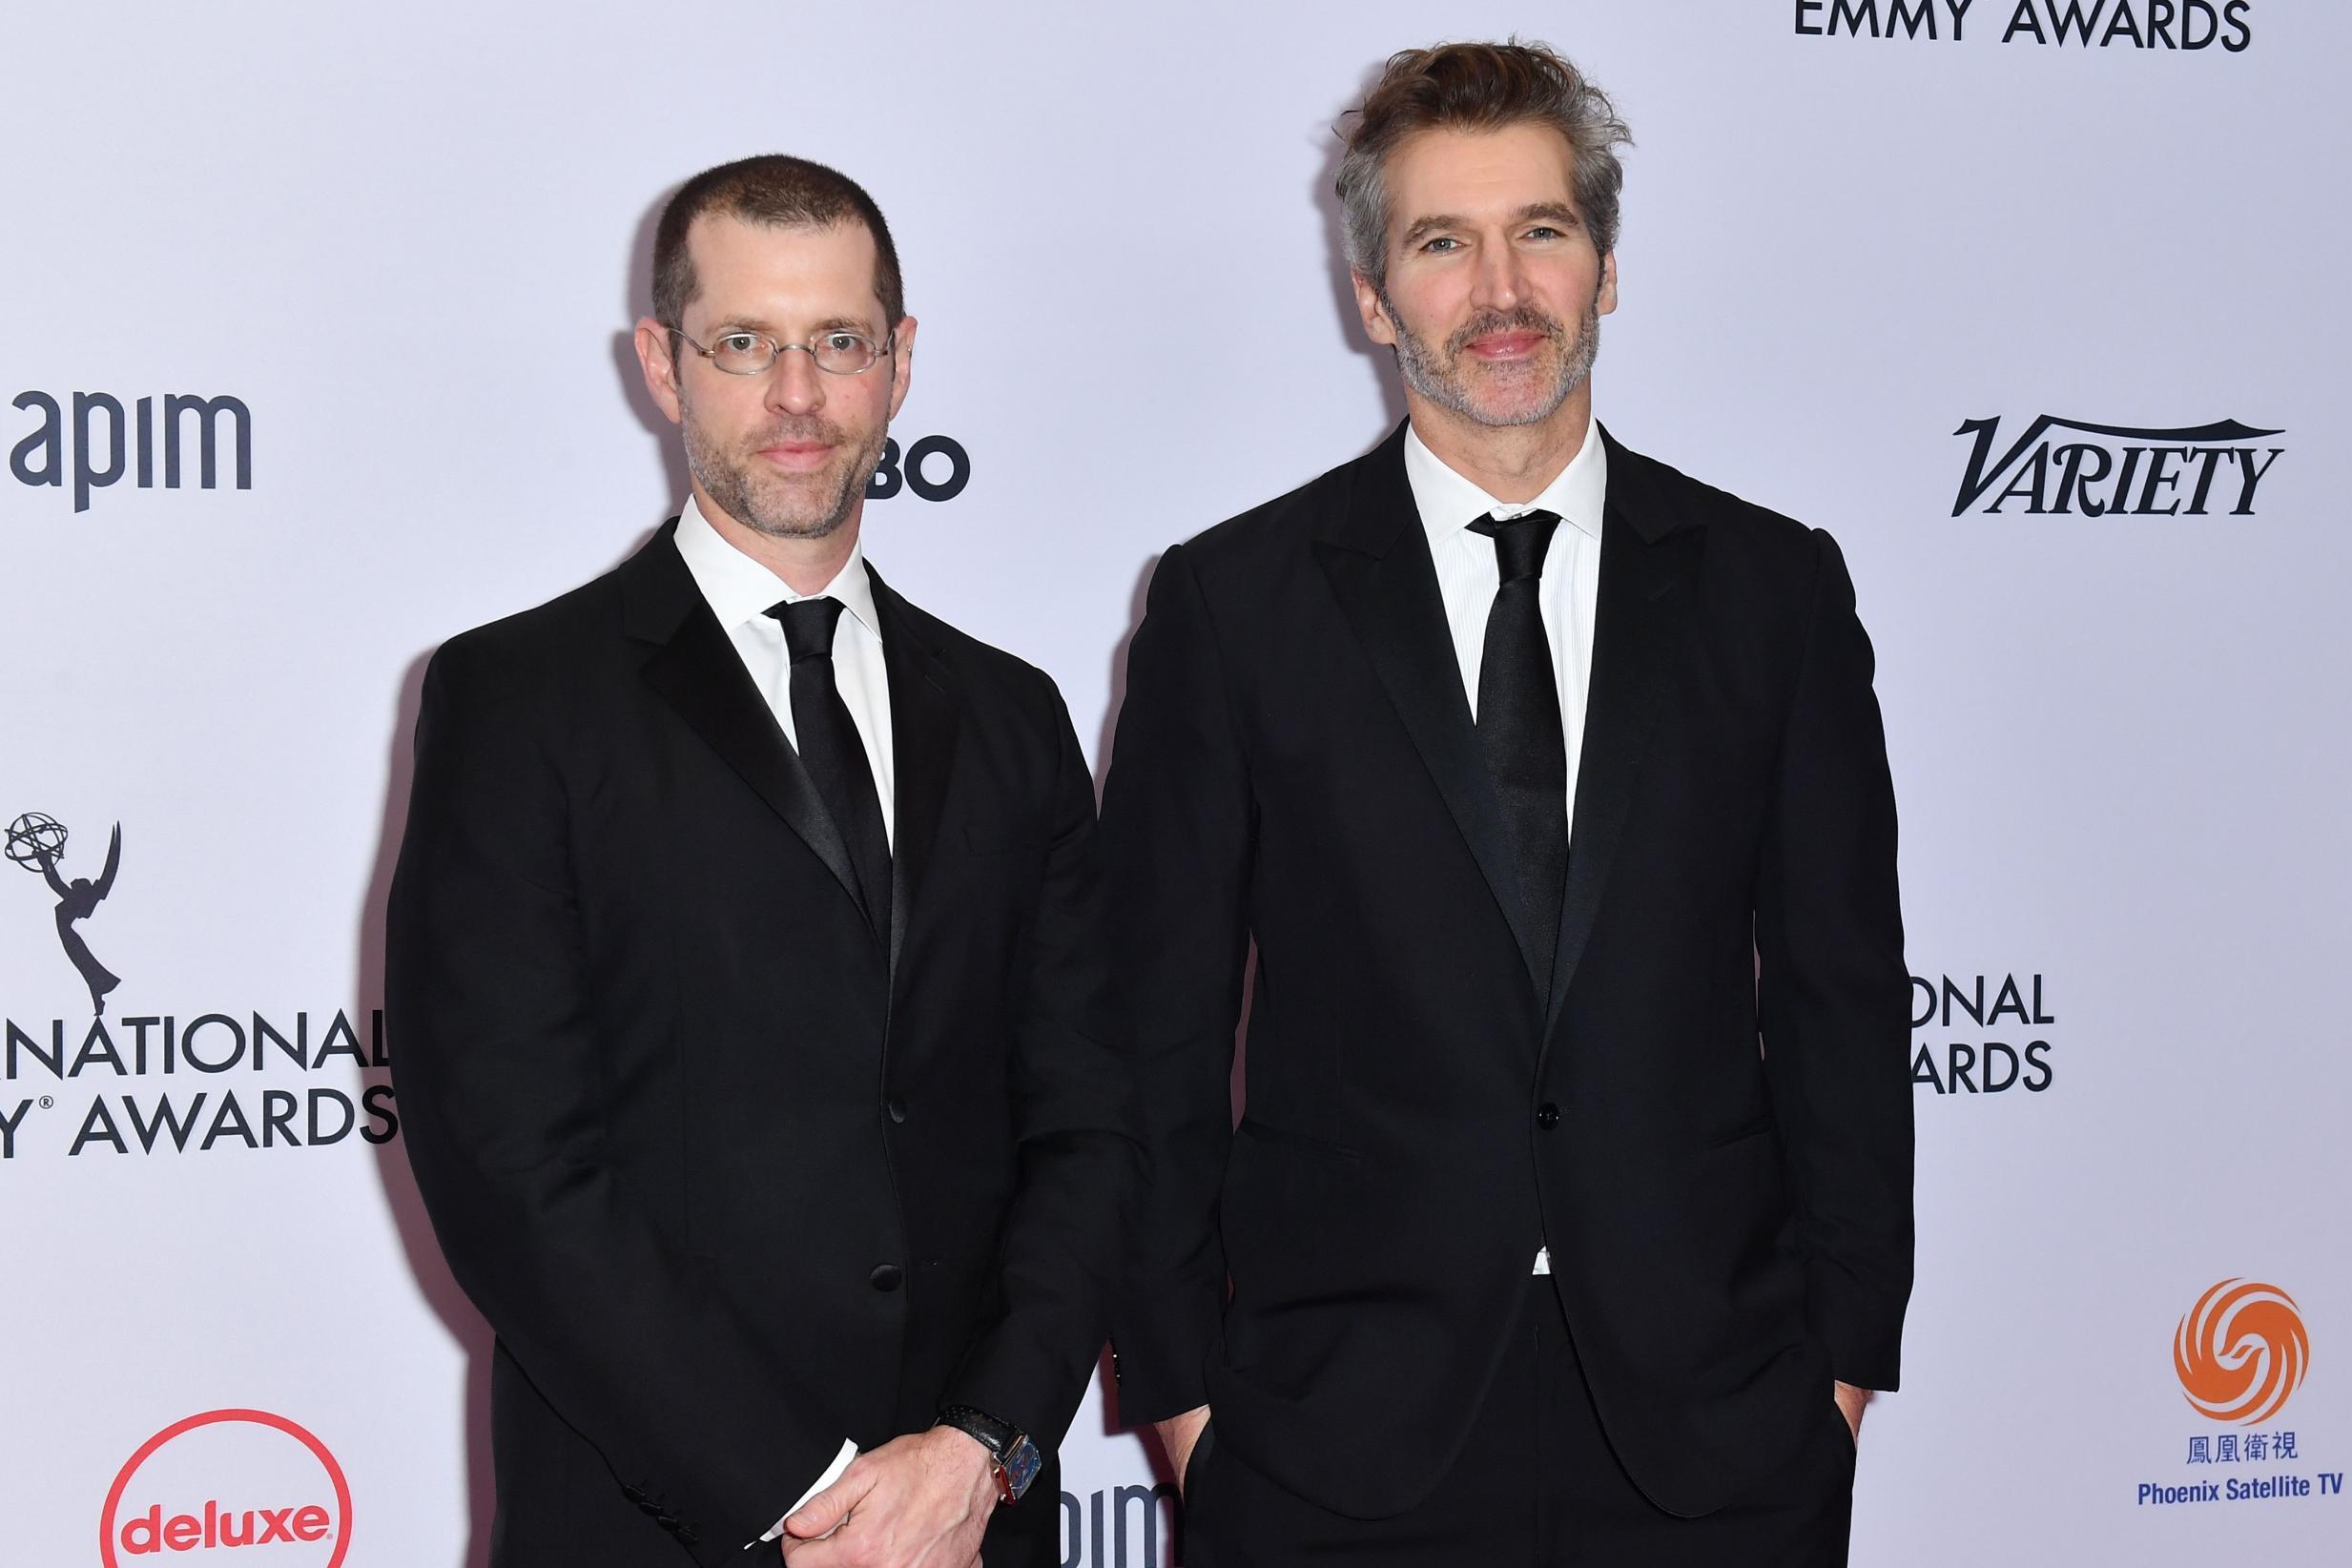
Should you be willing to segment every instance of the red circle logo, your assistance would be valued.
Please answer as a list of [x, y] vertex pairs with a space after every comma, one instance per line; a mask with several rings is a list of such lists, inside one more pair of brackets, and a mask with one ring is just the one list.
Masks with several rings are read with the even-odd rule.
[[[100, 1521], [101, 1564], [106, 1568], [173, 1568], [252, 1563], [264, 1568], [341, 1568], [349, 1549], [354, 1507], [346, 1475], [330, 1451], [313, 1434], [287, 1418], [258, 1410], [228, 1409], [203, 1413], [172, 1424], [143, 1443], [119, 1472], [106, 1498]], [[249, 1559], [241, 1548], [278, 1546], [280, 1550]]]

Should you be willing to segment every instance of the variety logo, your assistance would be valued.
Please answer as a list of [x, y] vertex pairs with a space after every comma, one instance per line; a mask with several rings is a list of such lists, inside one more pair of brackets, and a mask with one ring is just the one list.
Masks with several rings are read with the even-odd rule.
[[2175, 1364], [2187, 1400], [2203, 1414], [2217, 1421], [2255, 1425], [2278, 1413], [2301, 1383], [2309, 1362], [2309, 1343], [2303, 1321], [2293, 1299], [2274, 1286], [2230, 1279], [2212, 1287], [2180, 1321], [2175, 1338]]
[[1974, 508], [1997, 516], [2013, 501], [2026, 515], [2137, 516], [2203, 516], [2216, 509], [2237, 516], [2253, 516], [2259, 487], [2284, 448], [2258, 444], [2283, 432], [2225, 421], [2196, 427], [2152, 428], [2099, 424], [2041, 415], [1995, 458], [1999, 418], [1966, 420], [1954, 434], [1974, 439], [1951, 514], [1956, 518]]
[[150, 1558], [168, 1563], [246, 1562], [220, 1555], [248, 1548], [272, 1549], [251, 1561], [279, 1568], [342, 1568], [351, 1542], [353, 1509], [349, 1481], [332, 1453], [314, 1434], [283, 1416], [257, 1410], [229, 1409], [204, 1413], [168, 1426], [141, 1446], [119, 1472], [104, 1502], [99, 1528], [102, 1568], [134, 1568]]

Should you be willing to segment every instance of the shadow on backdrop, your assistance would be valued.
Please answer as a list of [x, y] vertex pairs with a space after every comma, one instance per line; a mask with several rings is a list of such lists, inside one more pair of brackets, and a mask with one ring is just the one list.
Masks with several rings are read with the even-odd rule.
[[[396, 1140], [374, 1148], [386, 1205], [420, 1293], [465, 1356], [462, 1434], [469, 1527], [463, 1554], [450, 1568], [486, 1568], [496, 1510], [488, 1394], [492, 1343], [491, 1331], [449, 1273], [413, 1178], [402, 1140]], [[429, 650], [411, 659], [398, 685], [386, 758], [385, 787], [375, 856], [359, 921], [357, 973], [363, 1005], [381, 1005], [384, 992], [383, 955], [386, 903], [403, 833], [414, 769], [414, 739], [424, 674], [431, 653]], [[675, 428], [646, 391], [633, 345], [633, 321], [650, 306], [652, 234], [671, 193], [665, 192], [647, 211], [632, 236], [623, 316], [631, 325], [614, 334], [615, 368], [626, 402], [653, 441], [664, 486], [652, 517], [667, 517], [686, 491], [686, 464]], [[615, 564], [643, 547], [656, 531], [652, 523], [641, 522]], [[386, 1018], [387, 1052], [398, 1064], [398, 1020]]]
[[[1347, 148], [1342, 135], [1353, 106], [1361, 103], [1379, 80], [1386, 61], [1368, 67], [1348, 103], [1348, 111], [1332, 114], [1323, 158], [1310, 194], [1324, 220], [1328, 235], [1328, 275], [1344, 337], [1351, 351], [1371, 363], [1381, 395], [1384, 417], [1381, 428], [1364, 444], [1367, 452], [1407, 417], [1401, 379], [1393, 373], [1394, 351], [1372, 341], [1364, 332], [1348, 262], [1344, 211], [1336, 192], [1336, 177]], [[1319, 473], [1342, 461], [1341, 454], [1332, 454], [1329, 461], [1313, 464], [1310, 471]]]
[[[1363, 331], [1346, 249], [1345, 214], [1336, 191], [1336, 176], [1346, 151], [1342, 117], [1335, 113], [1310, 196], [1324, 222], [1329, 239], [1327, 276], [1332, 305], [1351, 351], [1368, 362], [1382, 396], [1383, 421], [1355, 454], [1302, 454], [1302, 481], [1376, 446], [1407, 416], [1401, 380], [1392, 372], [1393, 351], [1371, 340]], [[1113, 767], [1117, 723], [1126, 696], [1129, 650], [1145, 615], [1150, 583], [1162, 557], [1155, 553], [1142, 565], [1130, 594], [1127, 627], [1111, 652], [1107, 700], [1095, 749], [1098, 799]], [[1247, 1041], [1258, 958], [1253, 941], [1248, 949], [1228, 1083], [1231, 1117], [1237, 1124], [1246, 1106]], [[1104, 1432], [1109, 1435], [1131, 1430], [1119, 1413], [1113, 1366], [1106, 1347], [1099, 1367]], [[1146, 1439], [1142, 1446], [1155, 1484], [1172, 1483], [1174, 1475], [1158, 1442]], [[1348, 104], [1359, 104], [1379, 79], [1386, 62], [1368, 66]], [[1202, 519], [1181, 529], [1175, 543], [1215, 524], [1219, 519]]]
[[[1394, 351], [1371, 340], [1363, 331], [1346, 252], [1344, 212], [1336, 192], [1336, 176], [1347, 147], [1340, 134], [1345, 126], [1345, 111], [1335, 111], [1330, 120], [1313, 132], [1323, 145], [1323, 155], [1307, 195], [1325, 223], [1328, 238], [1326, 278], [1349, 351], [1366, 361], [1381, 396], [1383, 418], [1379, 428], [1368, 434], [1363, 446], [1353, 453], [1299, 453], [1301, 482], [1375, 447], [1407, 416], [1401, 380], [1393, 372]], [[1149, 584], [1161, 557], [1155, 553], [1144, 562], [1130, 596], [1128, 623], [1111, 654], [1107, 703], [1100, 727], [1095, 753], [1098, 799], [1111, 765], [1118, 715], [1125, 698], [1127, 651], [1144, 614]], [[1386, 61], [1367, 66], [1347, 107], [1361, 103], [1381, 76]], [[1207, 517], [1182, 521], [1162, 547], [1190, 537], [1222, 520]]]
[[676, 427], [648, 393], [634, 345], [634, 324], [640, 316], [650, 314], [652, 296], [652, 248], [659, 217], [677, 188], [666, 189], [645, 212], [632, 237], [621, 319], [626, 324], [613, 336], [612, 352], [624, 397], [642, 424], [653, 437], [664, 478], [664, 490], [659, 502], [663, 518], [671, 514], [688, 492], [688, 473], [682, 442], [674, 438]]
[[[490, 1447], [489, 1381], [492, 1337], [489, 1329], [450, 1276], [416, 1186], [402, 1138], [373, 1146], [386, 1206], [420, 1293], [464, 1356], [462, 1435], [469, 1526], [464, 1549], [453, 1568], [486, 1568], [495, 1503]], [[386, 906], [407, 812], [413, 771], [413, 744], [428, 651], [415, 656], [405, 669], [397, 691], [387, 753], [386, 784], [376, 852], [360, 919], [357, 970], [362, 1005], [381, 1005], [384, 993], [383, 959]], [[386, 1017], [387, 1054], [398, 1063], [398, 1020]]]

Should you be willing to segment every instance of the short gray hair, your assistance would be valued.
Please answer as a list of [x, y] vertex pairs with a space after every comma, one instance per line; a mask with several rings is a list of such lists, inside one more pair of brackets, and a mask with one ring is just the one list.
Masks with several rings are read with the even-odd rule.
[[1397, 52], [1353, 116], [1336, 180], [1350, 266], [1378, 287], [1385, 287], [1387, 232], [1393, 212], [1385, 178], [1385, 158], [1408, 136], [1424, 130], [1496, 131], [1518, 123], [1547, 124], [1566, 137], [1574, 156], [1574, 198], [1601, 255], [1613, 252], [1619, 234], [1622, 169], [1615, 148], [1631, 144], [1630, 132], [1604, 93], [1565, 58], [1541, 42], [1522, 43], [1516, 38], [1502, 43], [1456, 43]]

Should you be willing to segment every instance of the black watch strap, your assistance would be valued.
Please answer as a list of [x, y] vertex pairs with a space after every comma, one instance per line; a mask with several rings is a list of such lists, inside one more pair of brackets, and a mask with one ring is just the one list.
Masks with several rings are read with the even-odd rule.
[[980, 1442], [1001, 1462], [1023, 1435], [1015, 1428], [973, 1407], [957, 1405], [940, 1408], [938, 1418], [939, 1423], [963, 1431]]
[[1041, 1456], [1029, 1438], [1016, 1428], [974, 1407], [957, 1405], [940, 1408], [937, 1423], [961, 1431], [981, 1444], [992, 1456], [1003, 1502], [1018, 1502], [1041, 1469]]

